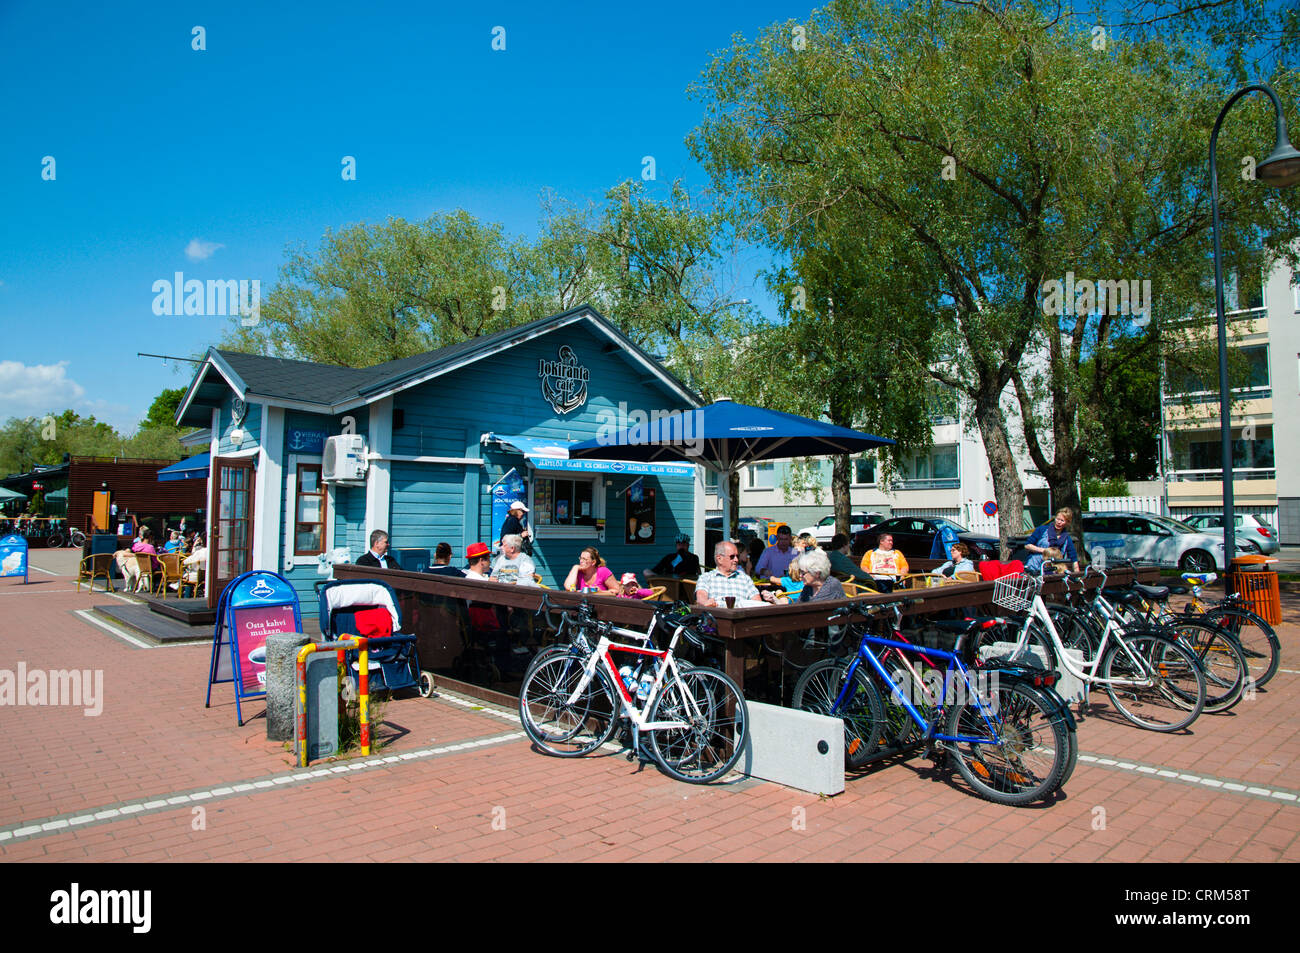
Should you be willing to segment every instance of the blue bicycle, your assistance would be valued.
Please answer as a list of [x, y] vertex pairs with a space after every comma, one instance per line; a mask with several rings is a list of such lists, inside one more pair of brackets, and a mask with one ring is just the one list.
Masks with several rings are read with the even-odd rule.
[[[1078, 757], [1075, 723], [1067, 704], [1053, 688], [1058, 674], [990, 658], [977, 665], [978, 644], [984, 632], [1008, 622], [995, 618], [944, 621], [938, 625], [957, 634], [953, 651], [915, 645], [903, 640], [897, 629], [902, 610], [896, 605], [846, 608], [828, 617], [828, 624], [844, 623], [855, 615], [869, 617], [892, 611], [896, 638], [879, 637], [865, 627], [856, 654], [850, 659], [826, 659], [806, 669], [794, 689], [793, 707], [843, 719], [845, 727], [846, 760], [852, 767], [905, 751], [919, 749], [929, 758], [946, 749], [960, 774], [981, 798], [1016, 807], [1051, 797], [1071, 775]], [[937, 667], [920, 672], [912, 658], [947, 661], [940, 679]], [[890, 660], [883, 664], [877, 649]]]

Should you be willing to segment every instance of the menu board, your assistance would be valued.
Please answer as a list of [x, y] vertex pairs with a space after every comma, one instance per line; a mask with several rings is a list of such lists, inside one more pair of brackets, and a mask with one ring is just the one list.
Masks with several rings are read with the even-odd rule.
[[655, 540], [655, 525], [657, 521], [655, 510], [656, 490], [652, 487], [645, 487], [643, 477], [633, 482], [625, 492], [625, 511], [627, 520], [626, 533], [626, 543], [631, 544], [653, 544]]

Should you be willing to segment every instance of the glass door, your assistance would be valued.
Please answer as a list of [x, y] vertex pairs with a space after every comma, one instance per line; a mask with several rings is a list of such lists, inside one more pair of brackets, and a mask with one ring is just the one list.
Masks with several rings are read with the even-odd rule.
[[216, 608], [222, 590], [236, 577], [252, 568], [253, 496], [253, 462], [252, 458], [236, 459], [217, 458], [215, 462], [215, 479], [210, 491], [210, 511], [211, 517], [207, 595], [209, 607]]

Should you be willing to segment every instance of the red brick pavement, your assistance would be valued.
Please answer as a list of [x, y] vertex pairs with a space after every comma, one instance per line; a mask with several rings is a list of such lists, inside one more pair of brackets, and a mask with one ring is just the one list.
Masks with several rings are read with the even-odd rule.
[[[846, 793], [828, 800], [755, 780], [703, 787], [680, 784], [612, 753], [572, 760], [544, 757], [520, 738], [191, 804], [0, 843], [0, 860], [222, 860], [888, 860], [1247, 861], [1300, 859], [1300, 805], [1081, 762], [1062, 797], [1053, 804], [1013, 810], [978, 800], [950, 774], [918, 759], [879, 765], [850, 776]], [[67, 593], [65, 580], [34, 578], [27, 590], [0, 589], [0, 668], [102, 668], [105, 682], [104, 713], [97, 719], [59, 708], [0, 708], [9, 749], [0, 758], [0, 828], [132, 801], [294, 773], [284, 747], [266, 741], [262, 719], [237, 727], [228, 686], [218, 686], [212, 710], [201, 706], [209, 654], [206, 645], [143, 650], [121, 643], [70, 613], [104, 598]], [[1080, 747], [1086, 754], [1296, 791], [1300, 736], [1300, 676], [1282, 672], [1266, 690], [1228, 715], [1201, 718], [1185, 736], [1154, 735], [1110, 718], [1104, 696], [1080, 727]], [[386, 708], [391, 742], [380, 754], [399, 754], [518, 731], [517, 722], [445, 700], [397, 699]], [[1285, 625], [1284, 648], [1298, 629]]]

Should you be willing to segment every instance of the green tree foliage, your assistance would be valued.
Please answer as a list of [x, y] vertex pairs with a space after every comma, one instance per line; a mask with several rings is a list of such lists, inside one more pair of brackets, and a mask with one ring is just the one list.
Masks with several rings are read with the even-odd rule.
[[36, 465], [59, 465], [66, 454], [78, 456], [104, 456], [137, 459], [180, 459], [191, 453], [178, 442], [184, 430], [173, 425], [175, 410], [184, 390], [172, 389], [163, 391], [152, 403], [148, 414], [134, 435], [126, 436], [93, 416], [83, 417], [71, 409], [41, 417], [9, 418], [0, 429], [0, 474], [28, 472]]
[[367, 366], [454, 344], [589, 303], [615, 322], [635, 343], [667, 359], [685, 377], [707, 386], [714, 362], [702, 352], [735, 335], [728, 329], [739, 326], [713, 288], [722, 224], [717, 214], [695, 209], [685, 187], [675, 182], [661, 200], [647, 197], [640, 184], [625, 183], [610, 191], [605, 207], [569, 207], [547, 196], [541, 233], [535, 242], [508, 236], [499, 225], [481, 223], [464, 210], [418, 223], [393, 218], [381, 225], [358, 224], [327, 234], [315, 253], [294, 249], [262, 306], [259, 323], [247, 328], [234, 319], [224, 347], [348, 366]]
[[[740, 40], [713, 60], [698, 89], [708, 115], [691, 140], [720, 194], [734, 196], [736, 213], [767, 232], [843, 209], [842, 226], [894, 248], [914, 246], [933, 315], [934, 353], [951, 357], [926, 367], [930, 375], [965, 395], [989, 457], [1000, 511], [1018, 513], [1024, 498], [1013, 450], [1021, 442], [1060, 502], [1077, 506], [1078, 475], [1125, 340], [1142, 329], [1123, 305], [1116, 288], [1044, 313], [1046, 281], [1152, 281], [1147, 306], [1159, 325], [1171, 316], [1205, 314], [1209, 216], [1204, 165], [1210, 127], [1234, 80], [1222, 56], [1187, 27], [1168, 22], [1159, 42], [1111, 37], [1099, 45], [1089, 20], [1026, 3], [964, 3], [837, 0], [801, 24], [774, 25], [753, 42]], [[1275, 256], [1295, 237], [1295, 195], [1263, 195], [1258, 183], [1242, 181], [1240, 158], [1272, 147], [1267, 103], [1245, 104], [1221, 136], [1225, 252], [1240, 266], [1260, 247]], [[1283, 71], [1273, 78], [1290, 102], [1295, 77]], [[1015, 413], [1003, 405], [1014, 394]]]

